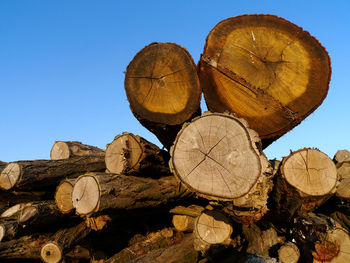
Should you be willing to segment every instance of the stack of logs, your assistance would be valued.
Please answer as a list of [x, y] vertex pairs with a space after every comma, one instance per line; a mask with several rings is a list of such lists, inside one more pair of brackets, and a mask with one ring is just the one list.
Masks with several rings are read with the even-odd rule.
[[[280, 262], [284, 263], [309, 262], [350, 262], [350, 151], [339, 150], [332, 160], [318, 149], [305, 148], [292, 152], [281, 160], [268, 160], [263, 152], [264, 148], [297, 125], [317, 108], [327, 95], [330, 78], [330, 62], [327, 52], [314, 37], [288, 21], [271, 15], [246, 15], [227, 19], [219, 23], [208, 35], [203, 53], [197, 67], [188, 52], [178, 45], [171, 43], [153, 43], [141, 50], [128, 65], [125, 80], [125, 88], [132, 112], [142, 125], [154, 133], [163, 145], [162, 149], [143, 138], [128, 132], [117, 135], [105, 150], [73, 141], [56, 141], [52, 147], [49, 160], [20, 161], [0, 164], [0, 261], [15, 262], [177, 262]], [[202, 91], [210, 112], [201, 113], [200, 100]]]

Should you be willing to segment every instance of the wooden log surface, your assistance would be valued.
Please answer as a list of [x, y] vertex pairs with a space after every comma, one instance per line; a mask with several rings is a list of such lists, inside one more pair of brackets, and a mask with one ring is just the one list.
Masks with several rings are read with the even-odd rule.
[[105, 151], [97, 147], [92, 146], [83, 144], [81, 142], [75, 141], [56, 141], [53, 146], [50, 152], [50, 156], [51, 160], [69, 159], [69, 158], [81, 156], [103, 156], [105, 155]]
[[58, 208], [62, 214], [67, 214], [73, 211], [73, 207], [72, 200], [71, 196], [76, 179], [67, 179], [69, 178], [62, 180], [58, 186], [57, 186], [55, 194], [55, 202]]
[[56, 160], [42, 160], [10, 162], [0, 174], [0, 188], [4, 190], [15, 189], [24, 190], [28, 191], [29, 190], [41, 189], [57, 185], [63, 178], [70, 176], [76, 176], [91, 171], [100, 171], [105, 169], [104, 156], [84, 156], [80, 157], [75, 157], [70, 159]]
[[278, 251], [278, 258], [281, 263], [297, 263], [300, 257], [300, 252], [296, 244], [295, 244], [291, 242], [287, 242], [281, 246]]
[[257, 132], [262, 140], [266, 140], [265, 146], [297, 125], [317, 108], [323, 101], [327, 94], [331, 74], [330, 59], [324, 47], [306, 31], [292, 23], [276, 16], [270, 15], [243, 15], [223, 20], [212, 29], [207, 38], [203, 53], [199, 63], [199, 77], [208, 109], [217, 112], [230, 111], [247, 120], [251, 128]]
[[318, 207], [335, 193], [338, 180], [336, 167], [331, 159], [324, 153], [316, 149], [305, 148], [297, 151], [293, 152], [288, 156], [284, 158], [280, 167], [280, 171], [277, 180], [272, 196], [273, 204], [272, 209], [275, 214], [281, 221], [290, 219], [297, 213], [302, 214], [312, 211]]
[[137, 119], [148, 129], [155, 133], [155, 134], [165, 147], [170, 147], [177, 132], [168, 132], [174, 129], [178, 131], [179, 129], [178, 125], [187, 121], [197, 112], [200, 107], [201, 90], [197, 73], [196, 66], [191, 56], [187, 50], [174, 43], [152, 43], [139, 51], [130, 63], [127, 68], [124, 85], [131, 109]]
[[127, 132], [125, 132], [115, 137], [112, 143], [107, 145], [105, 161], [108, 172], [118, 174], [139, 175], [145, 177], [158, 177], [164, 175], [170, 175], [170, 171], [168, 167], [169, 155], [166, 151], [159, 149], [159, 147], [141, 137]]
[[334, 156], [333, 159], [336, 164], [346, 162], [350, 162], [350, 153], [349, 151], [344, 149], [345, 150], [338, 150]]
[[130, 176], [100, 173], [89, 173], [78, 178], [74, 186], [72, 194], [72, 200], [73, 206], [78, 214], [82, 215], [86, 215], [111, 209], [114, 210], [127, 210], [139, 208], [148, 208], [166, 204], [177, 200], [182, 200], [189, 197], [190, 193], [180, 188], [178, 183], [173, 176], [163, 177], [159, 179], [145, 178]]

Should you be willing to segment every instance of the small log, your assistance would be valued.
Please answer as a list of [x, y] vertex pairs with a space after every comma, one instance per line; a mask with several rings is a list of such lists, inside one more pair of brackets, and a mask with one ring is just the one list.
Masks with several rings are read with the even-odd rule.
[[52, 195], [52, 192], [48, 191], [42, 192], [28, 192], [8, 191], [0, 191], [0, 213], [12, 206], [19, 203], [25, 203], [35, 201], [41, 201], [50, 199]]
[[104, 262], [107, 263], [112, 263], [117, 262], [119, 263], [128, 262], [144, 255], [155, 250], [163, 248], [167, 248], [176, 244], [180, 243], [184, 237], [184, 235], [179, 233], [175, 234], [171, 228], [166, 228], [157, 232], [153, 232], [148, 234], [143, 240], [132, 245], [122, 250]]
[[[193, 245], [193, 235], [188, 234], [178, 243], [166, 248], [162, 248], [156, 249], [142, 256], [127, 262], [132, 263], [144, 263], [165, 262], [191, 263], [198, 263], [199, 257], [198, 252], [194, 250]], [[115, 260], [110, 262], [116, 262]]]
[[347, 150], [338, 150], [334, 156], [333, 159], [336, 164], [346, 162], [350, 162], [350, 152]]
[[100, 173], [89, 173], [78, 178], [74, 186], [72, 194], [72, 200], [73, 206], [79, 215], [88, 215], [110, 209], [119, 210], [128, 210], [138, 208], [149, 208], [154, 207], [174, 201], [183, 199], [190, 196], [189, 192], [180, 189], [176, 180], [173, 176], [163, 177], [157, 180], [148, 178]]
[[196, 238], [195, 247], [196, 250], [204, 252], [209, 249], [211, 245], [217, 245], [219, 244], [228, 246], [231, 242], [231, 235], [233, 231], [232, 223], [230, 219], [224, 214], [218, 210], [207, 210], [202, 212], [200, 216], [196, 220], [194, 229], [194, 233]]
[[297, 125], [317, 108], [325, 98], [328, 92], [331, 73], [330, 58], [324, 47], [306, 31], [292, 23], [279, 17], [271, 15], [244, 15], [226, 19], [222, 21], [213, 28], [207, 37], [205, 46], [199, 62], [199, 77], [208, 109], [215, 112], [221, 112], [230, 111], [247, 120], [251, 128], [255, 130], [263, 141], [265, 147]]
[[188, 120], [197, 112], [200, 107], [201, 90], [197, 73], [196, 66], [191, 56], [188, 51], [180, 46], [173, 43], [152, 43], [139, 51], [127, 67], [125, 78], [125, 89], [130, 105], [132, 111], [141, 124], [154, 133], [165, 147], [168, 148], [172, 145], [177, 133], [181, 128], [181, 124]]
[[75, 141], [56, 141], [53, 146], [50, 152], [50, 156], [51, 160], [56, 160], [67, 159], [75, 157], [84, 156], [103, 156], [105, 155], [105, 151], [99, 148], [93, 146], [82, 144], [81, 142]]
[[104, 156], [84, 156], [61, 160], [42, 160], [10, 162], [0, 174], [0, 188], [4, 190], [15, 189], [25, 190], [46, 189], [51, 186], [57, 185], [64, 177], [80, 175], [80, 174], [91, 171], [100, 171], [105, 169]]
[[231, 210], [237, 210], [236, 214], [238, 218], [243, 218], [249, 221], [255, 221], [260, 219], [267, 211], [267, 204], [268, 194], [272, 188], [272, 170], [266, 157], [259, 149], [260, 140], [255, 132], [249, 129], [245, 121], [228, 114], [210, 113], [206, 113], [200, 117], [195, 119], [189, 124], [184, 126], [178, 135], [170, 153], [171, 153], [170, 167], [173, 173], [181, 182], [186, 187], [191, 191], [202, 197], [210, 200], [231, 201]]
[[196, 218], [197, 217], [202, 213], [205, 208], [201, 207], [203, 206], [193, 205], [191, 205], [187, 207], [181, 206], [177, 206], [169, 211], [170, 213], [175, 214], [181, 215], [185, 215]]
[[11, 240], [17, 235], [19, 225], [17, 221], [13, 219], [0, 219], [0, 242]]
[[303, 214], [314, 210], [333, 195], [335, 193], [338, 180], [336, 167], [331, 159], [324, 153], [316, 149], [306, 148], [293, 152], [288, 156], [283, 159], [272, 196], [272, 210], [280, 221], [291, 219], [295, 213]]
[[162, 175], [170, 175], [170, 171], [168, 167], [169, 155], [166, 151], [160, 149], [155, 145], [149, 142], [145, 139], [139, 136], [124, 131], [123, 134], [116, 136], [111, 144], [107, 145], [105, 160], [106, 166], [109, 173], [135, 175], [141, 175], [145, 177], [158, 177]]
[[195, 223], [195, 218], [185, 215], [173, 215], [172, 222], [176, 230], [180, 232], [193, 232]]
[[300, 252], [296, 244], [295, 244], [291, 242], [287, 242], [280, 247], [278, 251], [278, 257], [280, 262], [283, 263], [297, 263], [300, 257]]
[[60, 182], [56, 189], [55, 196], [55, 202], [58, 208], [62, 214], [67, 214], [73, 211], [73, 207], [72, 200], [71, 196], [76, 179], [65, 179]]

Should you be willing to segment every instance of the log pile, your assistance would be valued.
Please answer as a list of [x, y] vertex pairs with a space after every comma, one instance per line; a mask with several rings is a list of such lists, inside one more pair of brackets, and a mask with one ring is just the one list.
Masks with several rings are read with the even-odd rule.
[[[8, 163], [0, 162], [0, 262], [93, 262], [274, 262], [291, 263], [304, 262], [350, 262], [350, 152], [340, 149], [332, 159], [318, 149], [306, 148], [291, 152], [281, 160], [268, 160], [263, 149], [301, 122], [321, 104], [327, 93], [330, 76], [330, 60], [326, 51], [316, 39], [289, 21], [270, 15], [245, 15], [221, 21], [209, 34], [197, 68], [189, 53], [179, 45], [171, 43], [152, 43], [140, 51], [128, 65], [125, 77], [125, 89], [132, 112], [142, 125], [154, 133], [163, 145], [163, 149], [137, 135], [126, 131], [118, 135], [102, 149], [73, 141], [55, 141], [50, 153], [51, 160], [16, 161]], [[200, 100], [202, 90], [210, 112], [201, 113]]]

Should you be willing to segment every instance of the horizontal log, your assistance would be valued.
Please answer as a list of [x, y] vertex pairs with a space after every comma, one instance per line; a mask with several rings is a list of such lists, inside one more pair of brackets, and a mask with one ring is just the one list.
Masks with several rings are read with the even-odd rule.
[[71, 196], [76, 179], [67, 179], [69, 178], [62, 180], [58, 186], [57, 186], [55, 194], [55, 202], [57, 206], [61, 213], [66, 214], [71, 213], [69, 212], [73, 211], [73, 206]]
[[105, 169], [104, 156], [83, 156], [69, 159], [57, 160], [42, 160], [10, 162], [0, 174], [0, 188], [4, 190], [15, 189], [25, 190], [46, 189], [48, 187], [57, 185], [63, 178], [70, 176], [77, 176], [90, 171], [101, 171]]
[[78, 178], [74, 186], [72, 194], [72, 200], [73, 206], [79, 215], [88, 215], [110, 209], [115, 210], [127, 210], [139, 208], [149, 208], [188, 198], [191, 194], [185, 190], [180, 188], [178, 183], [173, 176], [163, 177], [159, 179], [146, 178], [102, 173], [89, 173]]
[[50, 152], [50, 156], [51, 160], [69, 159], [70, 158], [82, 156], [105, 156], [105, 151], [99, 148], [93, 146], [82, 144], [81, 142], [75, 141], [56, 141], [53, 146]]

